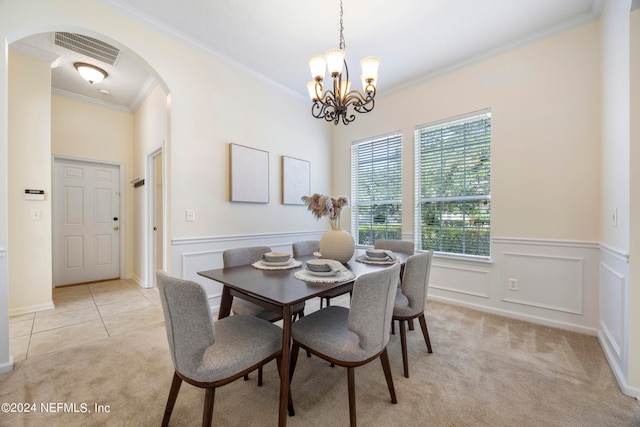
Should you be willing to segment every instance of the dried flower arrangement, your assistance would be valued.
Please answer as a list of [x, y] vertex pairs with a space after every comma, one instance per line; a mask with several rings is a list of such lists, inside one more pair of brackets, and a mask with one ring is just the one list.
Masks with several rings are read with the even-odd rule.
[[340, 216], [342, 209], [348, 205], [348, 198], [345, 196], [341, 196], [336, 198], [316, 193], [310, 196], [302, 196], [301, 199], [306, 205], [308, 210], [318, 219], [322, 217], [327, 217], [328, 220], [332, 229], [340, 229]]

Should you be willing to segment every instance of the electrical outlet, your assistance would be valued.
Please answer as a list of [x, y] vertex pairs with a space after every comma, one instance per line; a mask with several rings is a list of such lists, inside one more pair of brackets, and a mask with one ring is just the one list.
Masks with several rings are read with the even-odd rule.
[[193, 210], [186, 210], [185, 213], [186, 221], [189, 222], [194, 222], [195, 220], [195, 214]]
[[518, 289], [518, 279], [510, 278], [508, 282], [508, 289], [513, 291], [517, 291]]

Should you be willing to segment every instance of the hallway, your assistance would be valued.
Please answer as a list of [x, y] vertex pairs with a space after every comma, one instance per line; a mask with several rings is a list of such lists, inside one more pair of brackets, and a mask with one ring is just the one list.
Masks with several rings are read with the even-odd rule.
[[139, 287], [133, 280], [115, 280], [95, 283], [54, 288], [53, 293], [54, 309], [10, 317], [10, 350], [15, 363], [89, 342], [98, 341], [131, 331], [160, 325], [164, 322], [157, 289], [146, 289]]

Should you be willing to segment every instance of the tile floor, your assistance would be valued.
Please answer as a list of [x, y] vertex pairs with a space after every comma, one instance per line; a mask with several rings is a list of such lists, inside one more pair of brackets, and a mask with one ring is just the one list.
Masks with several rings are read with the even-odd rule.
[[83, 343], [105, 339], [137, 329], [153, 327], [163, 324], [163, 316], [157, 289], [146, 289], [139, 287], [133, 280], [115, 280], [103, 282], [54, 288], [53, 295], [54, 309], [10, 317], [10, 351], [15, 362], [43, 355]]

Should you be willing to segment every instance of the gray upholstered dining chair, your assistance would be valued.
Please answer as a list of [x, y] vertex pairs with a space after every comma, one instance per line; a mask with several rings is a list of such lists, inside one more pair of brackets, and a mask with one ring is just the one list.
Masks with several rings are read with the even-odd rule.
[[415, 249], [414, 242], [405, 240], [380, 239], [374, 240], [374, 248], [379, 249], [390, 250], [394, 252], [398, 252], [408, 254], [415, 254]]
[[307, 240], [305, 241], [300, 241], [292, 243], [292, 254], [294, 258], [304, 256], [310, 256], [319, 251], [319, 244], [320, 244], [319, 240]]
[[275, 359], [281, 365], [282, 331], [278, 326], [253, 316], [238, 315], [225, 318], [214, 322], [210, 314], [206, 291], [197, 283], [173, 277], [159, 270], [156, 274], [158, 288], [164, 316], [168, 343], [175, 371], [161, 426], [167, 426], [183, 380], [192, 385], [206, 389], [203, 414], [203, 426], [212, 426], [215, 389], [235, 380]]
[[[392, 403], [397, 403], [387, 350], [387, 344], [389, 340], [389, 323], [391, 319], [400, 265], [395, 263], [394, 266], [360, 276], [354, 283], [350, 308], [331, 306], [309, 314], [292, 325], [292, 340], [290, 380], [292, 380], [299, 351], [301, 347], [323, 359], [340, 366], [347, 367], [350, 425], [356, 426], [355, 375], [355, 367], [363, 365], [379, 357], [383, 368]], [[290, 395], [289, 410], [293, 414], [293, 403]]]
[[[244, 247], [229, 249], [223, 251], [223, 267], [231, 267], [252, 264], [260, 259], [264, 253], [271, 252], [271, 248], [267, 246], [258, 246], [254, 247]], [[280, 315], [276, 313], [251, 302], [238, 298], [234, 298], [232, 305], [232, 310], [234, 314], [243, 314], [255, 316], [271, 322], [275, 322], [281, 319]], [[292, 306], [292, 315], [299, 317], [304, 316], [304, 302]]]
[[[264, 253], [271, 252], [271, 248], [267, 246], [258, 246], [254, 247], [244, 247], [229, 249], [223, 251], [223, 265], [225, 268], [252, 264], [260, 259]], [[277, 322], [283, 318], [278, 314], [251, 302], [238, 298], [234, 298], [232, 304], [232, 310], [234, 314], [241, 314], [253, 316], [272, 322]], [[305, 303], [301, 302], [293, 306], [291, 311], [293, 318], [297, 317], [300, 318], [304, 316]], [[261, 367], [258, 370], [258, 386], [261, 386], [263, 382], [263, 371]], [[248, 380], [248, 373], [244, 378]]]
[[413, 255], [407, 259], [404, 269], [401, 288], [397, 290], [393, 312], [392, 325], [394, 321], [398, 321], [400, 332], [402, 351], [404, 374], [405, 378], [409, 378], [406, 331], [405, 322], [409, 322], [418, 317], [428, 352], [432, 354], [432, 349], [428, 332], [425, 315], [426, 301], [429, 281], [429, 277], [433, 254], [432, 250], [427, 252]]
[[[309, 256], [319, 251], [319, 246], [320, 242], [317, 240], [308, 240], [306, 241], [293, 242], [292, 247], [293, 257]], [[321, 298], [320, 303], [320, 309], [325, 305], [329, 307], [331, 298], [339, 296], [344, 293], [340, 291], [327, 291], [318, 296]]]

